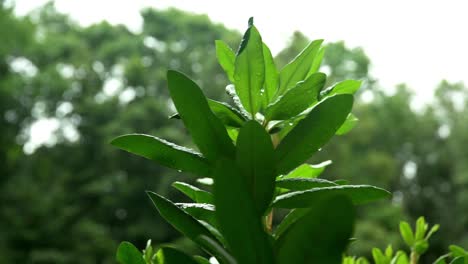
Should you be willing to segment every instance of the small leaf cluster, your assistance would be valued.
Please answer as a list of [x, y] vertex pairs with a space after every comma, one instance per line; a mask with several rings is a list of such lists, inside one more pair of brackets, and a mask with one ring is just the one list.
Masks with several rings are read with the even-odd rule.
[[[387, 246], [384, 252], [378, 248], [372, 248], [372, 254], [373, 260], [375, 264], [417, 264], [424, 253], [426, 253], [429, 248], [429, 238], [440, 229], [438, 223], [430, 228], [423, 217], [419, 217], [416, 222], [414, 230], [412, 229], [409, 223], [404, 221], [400, 221], [400, 234], [403, 240], [410, 250], [409, 254], [403, 250], [394, 251], [391, 245]], [[449, 246], [450, 252], [438, 258], [433, 264], [468, 264], [468, 252], [461, 247], [454, 245]], [[342, 264], [371, 264], [366, 258], [362, 257], [357, 258], [350, 256], [345, 256], [343, 259]]]
[[[318, 72], [324, 52], [321, 40], [313, 41], [288, 64], [278, 71], [268, 46], [263, 41], [251, 18], [248, 27], [236, 53], [223, 41], [216, 41], [216, 54], [231, 83], [227, 85], [226, 91], [232, 97], [232, 105], [206, 98], [201, 89], [195, 82], [180, 72], [169, 70], [167, 74], [168, 88], [177, 112], [172, 117], [181, 119], [198, 150], [188, 149], [154, 136], [135, 134], [121, 136], [110, 142], [116, 147], [151, 160], [161, 165], [192, 174], [208, 185], [203, 188], [177, 181], [172, 185], [191, 199], [192, 203], [175, 203], [154, 192], [147, 192], [162, 217], [219, 263], [269, 263], [341, 263], [342, 255], [352, 236], [355, 219], [355, 206], [388, 197], [390, 193], [382, 189], [368, 185], [350, 185], [343, 181], [332, 181], [317, 178], [331, 162], [325, 162], [315, 165], [306, 164], [307, 160], [316, 153], [336, 134], [344, 134], [350, 131], [358, 120], [352, 115], [353, 95], [361, 85], [359, 81], [350, 80], [325, 88], [326, 74]], [[208, 259], [190, 256], [173, 248], [162, 247], [153, 258], [145, 256], [146, 263], [208, 263]], [[125, 264], [142, 262], [130, 245], [124, 243], [118, 255], [119, 261]], [[278, 225], [272, 226], [273, 213], [279, 208], [289, 212]], [[134, 255], [139, 260], [128, 260]]]

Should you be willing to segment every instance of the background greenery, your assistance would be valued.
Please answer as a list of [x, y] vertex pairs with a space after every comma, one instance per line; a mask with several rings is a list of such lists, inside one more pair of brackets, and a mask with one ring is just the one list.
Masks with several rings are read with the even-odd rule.
[[[190, 176], [168, 170], [137, 157], [117, 150], [107, 143], [117, 135], [138, 132], [157, 135], [187, 146], [188, 136], [179, 121], [167, 119], [174, 111], [166, 86], [165, 73], [168, 68], [180, 70], [196, 80], [210, 98], [227, 101], [223, 88], [228, 82], [215, 57], [214, 40], [222, 39], [235, 48], [241, 33], [212, 22], [206, 16], [189, 14], [175, 9], [142, 11], [143, 28], [141, 33], [130, 32], [127, 28], [104, 23], [83, 27], [57, 11], [49, 4], [25, 17], [16, 17], [10, 7], [0, 0], [0, 249], [1, 263], [115, 263], [114, 256], [118, 243], [123, 240], [132, 241], [142, 249], [148, 237], [156, 244], [171, 242], [180, 244], [190, 251], [194, 248], [158, 216], [143, 190], [151, 190], [178, 200], [185, 199], [167, 187], [175, 180], [191, 180]], [[403, 245], [397, 232], [400, 219], [412, 221], [423, 214], [429, 223], [441, 223], [441, 230], [433, 237], [426, 261], [446, 252], [447, 246], [453, 243], [468, 247], [468, 132], [468, 90], [463, 84], [441, 81], [430, 105], [414, 109], [414, 96], [406, 85], [384, 89], [369, 72], [370, 60], [362, 49], [350, 49], [342, 42], [328, 44], [323, 69], [329, 76], [330, 84], [347, 78], [365, 80], [365, 88], [359, 93], [354, 112], [361, 121], [351, 133], [334, 139], [311, 163], [332, 159], [334, 163], [325, 171], [325, 179], [344, 178], [351, 182], [373, 184], [395, 192], [393, 200], [361, 207], [356, 236], [359, 240], [350, 248], [353, 254], [368, 254], [372, 246], [383, 247], [390, 243], [395, 246]], [[49, 143], [34, 150], [29, 139], [31, 125], [46, 118], [58, 121], [59, 126]], [[308, 43], [308, 36], [295, 32], [286, 48], [277, 55], [280, 66], [284, 65]]]

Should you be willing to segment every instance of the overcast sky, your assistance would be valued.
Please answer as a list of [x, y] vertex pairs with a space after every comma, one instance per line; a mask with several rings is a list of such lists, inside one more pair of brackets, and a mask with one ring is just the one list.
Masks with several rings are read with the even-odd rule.
[[[214, 21], [224, 23], [227, 27], [237, 29], [241, 31], [245, 30], [248, 17], [253, 16], [265, 42], [270, 46], [275, 53], [282, 49], [294, 30], [300, 30], [311, 38], [322, 38], [329, 42], [343, 40], [351, 47], [361, 46], [372, 60], [372, 75], [379, 79], [383, 86], [391, 87], [399, 83], [408, 83], [424, 101], [430, 100], [433, 89], [443, 78], [453, 82], [463, 81], [468, 85], [468, 71], [465, 65], [468, 61], [468, 37], [467, 33], [468, 19], [468, 2], [464, 0], [425, 1], [413, 0], [394, 0], [390, 1], [372, 0], [341, 0], [301, 1], [297, 0], [279, 1], [264, 1], [242, 0], [231, 1], [201, 0], [172, 0], [168, 1], [146, 0], [121, 0], [117, 1], [91, 0], [56, 0], [57, 9], [72, 16], [77, 21], [85, 25], [105, 20], [114, 23], [123, 23], [136, 30], [142, 22], [138, 11], [144, 7], [166, 8], [171, 6], [197, 13], [206, 13]], [[18, 14], [24, 14], [46, 2], [46, 0], [16, 0]]]

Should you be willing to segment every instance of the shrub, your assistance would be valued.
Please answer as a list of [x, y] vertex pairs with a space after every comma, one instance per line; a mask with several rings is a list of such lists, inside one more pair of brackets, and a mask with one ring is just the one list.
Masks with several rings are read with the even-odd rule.
[[[316, 153], [335, 135], [346, 134], [358, 121], [351, 113], [353, 102], [353, 95], [360, 87], [360, 81], [346, 80], [325, 89], [326, 75], [318, 71], [324, 52], [321, 39], [313, 41], [295, 58], [278, 72], [269, 48], [264, 44], [258, 31], [251, 20], [236, 54], [223, 41], [216, 41], [216, 53], [220, 64], [231, 82], [226, 89], [234, 105], [207, 99], [197, 84], [180, 72], [169, 70], [167, 74], [168, 88], [177, 111], [173, 117], [181, 119], [200, 152], [179, 146], [154, 136], [135, 134], [121, 136], [111, 141], [114, 146], [177, 170], [191, 173], [207, 185], [207, 191], [180, 181], [172, 185], [193, 200], [193, 203], [175, 203], [151, 191], [148, 195], [163, 218], [184, 235], [193, 241], [210, 256], [211, 260], [221, 263], [264, 264], [279, 263], [341, 263], [343, 254], [352, 237], [355, 218], [355, 206], [388, 197], [390, 193], [377, 187], [366, 185], [351, 185], [342, 180], [333, 181], [317, 178], [331, 162], [312, 165], [304, 163]], [[156, 252], [149, 245], [142, 254], [128, 242], [123, 242], [117, 253], [118, 262], [125, 263], [210, 263], [209, 259], [199, 256], [192, 257], [179, 250], [169, 247], [161, 247]], [[272, 219], [277, 207], [290, 211], [277, 226], [273, 226]]]

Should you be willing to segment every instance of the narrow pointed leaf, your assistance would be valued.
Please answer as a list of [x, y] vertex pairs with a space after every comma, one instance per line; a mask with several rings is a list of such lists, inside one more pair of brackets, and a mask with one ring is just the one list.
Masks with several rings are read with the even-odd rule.
[[188, 197], [194, 201], [198, 203], [202, 203], [213, 204], [213, 195], [210, 193], [204, 190], [198, 188], [189, 184], [183, 182], [179, 182], [177, 181], [172, 184], [173, 188], [174, 187], [183, 193]]
[[159, 138], [147, 135], [139, 134], [131, 134], [118, 137], [112, 140], [111, 144], [123, 150], [146, 158], [156, 162], [161, 165], [171, 168], [192, 173], [201, 176], [205, 176], [209, 175], [210, 169], [208, 161], [199, 154], [190, 149], [179, 146]]
[[153, 192], [147, 192], [150, 198], [153, 202], [162, 217], [167, 221], [176, 229], [183, 234], [188, 238], [192, 240], [196, 243], [202, 248], [206, 251], [214, 256], [218, 257], [222, 257], [219, 251], [213, 250], [213, 245], [207, 245], [204, 241], [200, 239], [201, 236], [205, 236], [210, 238], [214, 241], [218, 241], [210, 232], [210, 231], [194, 218], [167, 199]]
[[297, 209], [292, 209], [283, 219], [279, 225], [277, 227], [274, 233], [274, 237], [277, 238], [281, 236], [287, 229], [299, 219], [305, 215], [310, 209], [311, 208], [295, 208]]
[[224, 41], [220, 40], [216, 40], [215, 42], [216, 50], [216, 54], [219, 63], [227, 75], [229, 80], [234, 83], [234, 72], [235, 58], [235, 54], [232, 50]]
[[315, 57], [311, 67], [307, 76], [311, 76], [310, 75], [315, 73], [319, 71], [321, 65], [325, 52], [325, 47], [321, 47], [323, 48], [320, 48]]
[[242, 104], [247, 111], [253, 115], [258, 112], [262, 104], [261, 95], [261, 90], [263, 86], [265, 77], [265, 66], [263, 54], [263, 43], [259, 32], [252, 24], [245, 33], [235, 60], [234, 79], [235, 88]]
[[354, 208], [350, 200], [343, 196], [336, 196], [314, 201], [313, 208], [289, 227], [277, 240], [275, 244], [275, 248], [278, 264], [301, 263], [317, 263], [340, 264], [342, 260], [342, 255], [348, 243], [353, 231], [355, 215]]
[[322, 187], [339, 186], [335, 183], [324, 179], [310, 178], [288, 178], [286, 179], [277, 180], [276, 183], [276, 187], [282, 188], [294, 191], [309, 190], [309, 189]]
[[237, 164], [246, 183], [248, 190], [252, 197], [259, 216], [263, 214], [268, 207], [273, 197], [276, 173], [273, 165], [275, 160], [274, 153], [274, 148], [270, 137], [263, 127], [257, 122], [252, 120], [247, 122], [240, 130], [237, 142], [237, 155], [236, 153]]
[[346, 80], [341, 82], [340, 82], [329, 88], [328, 88], [321, 92], [320, 97], [321, 98], [323, 98], [327, 96], [332, 96], [338, 94], [355, 94], [356, 92], [360, 87], [362, 83], [362, 81], [354, 80]]
[[183, 74], [176, 71], [169, 70], [167, 74], [168, 84], [170, 93], [175, 106], [193, 140], [200, 150], [203, 155], [209, 160], [215, 160], [220, 156], [232, 157], [234, 154], [234, 147], [230, 139], [222, 122], [214, 115], [209, 106], [207, 100], [198, 85]]
[[330, 187], [314, 188], [310, 190], [292, 192], [277, 196], [273, 203], [273, 207], [284, 208], [305, 208], [310, 206], [315, 200], [332, 195], [340, 194], [349, 197], [353, 203], [357, 205], [391, 197], [391, 194], [387, 191], [383, 189], [367, 185], [340, 185]]
[[[208, 103], [211, 110], [215, 115], [224, 125], [234, 127], [241, 127], [245, 121], [245, 117], [236, 109], [225, 103], [209, 99]], [[180, 116], [177, 112], [169, 117], [171, 119], [180, 119]]]
[[315, 40], [308, 45], [302, 52], [282, 69], [281, 70], [279, 76], [279, 87], [278, 94], [279, 96], [285, 93], [289, 89], [295, 86], [297, 82], [304, 80], [309, 72], [319, 49], [323, 41], [324, 40]]
[[244, 116], [237, 110], [229, 105], [225, 103], [216, 101], [214, 100], [208, 100], [208, 103], [212, 112], [227, 126], [236, 127], [240, 127], [244, 124], [245, 120]]
[[324, 171], [326, 167], [333, 163], [332, 162], [331, 160], [327, 160], [318, 164], [303, 164], [298, 167], [289, 173], [285, 175], [283, 175], [279, 177], [280, 179], [299, 178], [315, 178], [319, 176]]
[[317, 102], [320, 91], [325, 84], [326, 79], [326, 75], [322, 73], [315, 73], [303, 81], [298, 82], [296, 85], [287, 91], [274, 102], [268, 106], [265, 112], [265, 118], [268, 120], [284, 120], [296, 116]]
[[278, 173], [283, 174], [287, 173], [299, 165], [303, 163], [315, 153], [324, 145], [329, 141], [343, 123], [351, 110], [353, 102], [353, 95], [337, 95], [328, 98], [316, 105], [308, 114], [304, 119], [300, 120], [296, 126], [291, 130], [276, 149], [277, 161], [277, 167]]
[[197, 262], [199, 264], [210, 264], [210, 261], [207, 259], [203, 257], [199, 256], [194, 256], [194, 258]]
[[158, 261], [157, 263], [170, 264], [182, 264], [180, 263], [189, 264], [198, 264], [198, 262], [192, 257], [181, 251], [174, 248], [168, 247], [163, 247], [158, 250], [156, 257]]
[[145, 264], [145, 262], [141, 251], [138, 250], [134, 245], [129, 242], [121, 242], [118, 248], [116, 257], [118, 262], [121, 264]]
[[214, 206], [210, 204], [200, 203], [176, 203], [177, 206], [183, 210], [196, 219], [204, 221], [215, 227], [218, 227], [215, 215], [215, 210]]
[[272, 101], [277, 92], [278, 87], [279, 75], [278, 71], [274, 62], [274, 60], [270, 50], [267, 45], [263, 42], [263, 53], [265, 65], [265, 72], [264, 97], [265, 107]]
[[216, 210], [216, 214], [220, 228], [233, 254], [239, 263], [246, 264], [258, 264], [262, 263], [267, 264], [274, 263], [273, 258], [271, 245], [266, 233], [264, 232], [261, 220], [257, 213], [251, 196], [245, 182], [245, 178], [240, 175], [240, 171], [234, 161], [221, 158], [217, 163], [213, 171], [214, 185], [214, 193]]
[[359, 119], [351, 113], [350, 113], [343, 124], [341, 126], [336, 133], [336, 135], [342, 135], [346, 134], [352, 130], [357, 124], [359, 120]]
[[412, 247], [415, 241], [414, 233], [413, 232], [409, 224], [408, 223], [403, 221], [404, 222], [400, 222], [399, 229], [400, 227], [400, 233], [402, 237], [406, 244], [410, 247]]

